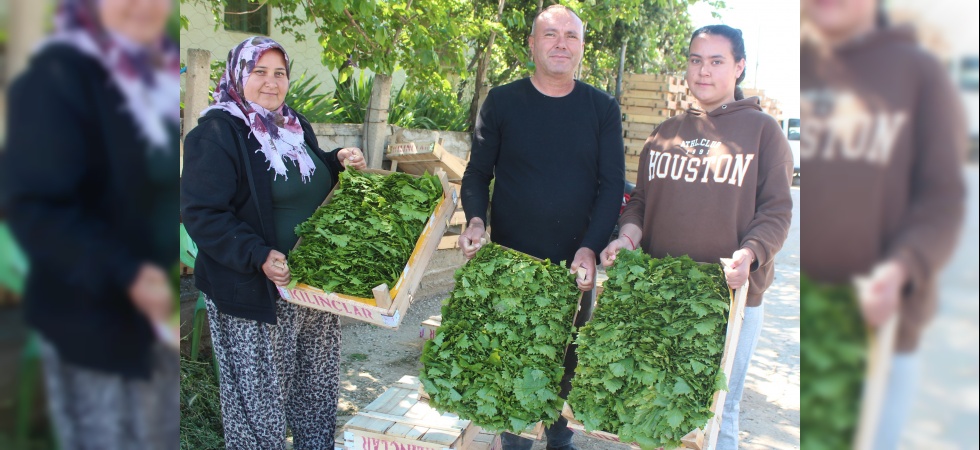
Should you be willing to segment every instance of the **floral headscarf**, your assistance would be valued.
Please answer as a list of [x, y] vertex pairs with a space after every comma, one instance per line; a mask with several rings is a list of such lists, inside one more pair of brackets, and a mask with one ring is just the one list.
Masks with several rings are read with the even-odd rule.
[[180, 120], [179, 91], [179, 49], [171, 39], [164, 34], [157, 43], [150, 46], [140, 45], [106, 29], [99, 23], [98, 12], [99, 0], [61, 0], [55, 18], [55, 32], [39, 45], [39, 51], [52, 44], [67, 44], [100, 63], [108, 73], [113, 83], [123, 95], [126, 109], [133, 118], [142, 134], [150, 144], [149, 149], [171, 150], [166, 125], [167, 121], [177, 126]]
[[281, 51], [287, 64], [287, 79], [289, 75], [289, 60], [284, 48], [272, 39], [258, 36], [246, 39], [229, 52], [226, 68], [213, 95], [214, 103], [202, 112], [202, 116], [213, 109], [221, 109], [244, 121], [261, 144], [260, 148], [276, 175], [287, 176], [286, 157], [298, 166], [303, 182], [307, 181], [315, 170], [313, 161], [305, 149], [303, 130], [296, 112], [284, 104], [274, 111], [269, 111], [258, 104], [244, 98], [244, 87], [254, 67], [263, 53], [272, 49]]

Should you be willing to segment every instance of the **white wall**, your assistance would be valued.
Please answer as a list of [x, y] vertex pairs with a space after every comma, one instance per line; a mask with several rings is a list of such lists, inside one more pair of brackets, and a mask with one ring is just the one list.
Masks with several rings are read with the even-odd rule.
[[[251, 35], [246, 33], [225, 30], [221, 25], [215, 31], [215, 20], [208, 8], [202, 4], [184, 2], [181, 6], [181, 13], [188, 18], [189, 30], [180, 30], [180, 41], [181, 61], [186, 63], [186, 48], [198, 48], [210, 51], [213, 60], [225, 61], [229, 52], [232, 48]], [[331, 71], [321, 64], [322, 48], [319, 43], [312, 23], [298, 28], [305, 36], [306, 40], [302, 42], [296, 42], [291, 33], [283, 34], [275, 25], [275, 20], [282, 15], [278, 9], [273, 8], [270, 20], [270, 37], [283, 45], [293, 62], [293, 78], [297, 78], [305, 71], [310, 75], [315, 75], [317, 82], [321, 83], [320, 93], [331, 93], [334, 88], [332, 75], [336, 76], [336, 71]], [[393, 76], [393, 89], [400, 87], [405, 81], [404, 71], [397, 71]], [[371, 75], [371, 71], [366, 71], [366, 75]], [[302, 15], [302, 11], [298, 9], [298, 14]]]

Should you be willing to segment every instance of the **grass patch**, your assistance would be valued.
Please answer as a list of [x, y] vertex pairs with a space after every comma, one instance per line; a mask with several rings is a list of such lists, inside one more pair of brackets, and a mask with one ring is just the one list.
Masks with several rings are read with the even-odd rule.
[[366, 354], [358, 353], [353, 353], [348, 356], [348, 359], [352, 361], [365, 361], [369, 358]]
[[212, 365], [208, 362], [198, 362], [189, 360], [182, 357], [180, 371], [180, 450], [189, 450], [225, 449], [223, 434], [219, 388], [218, 381], [214, 374]]

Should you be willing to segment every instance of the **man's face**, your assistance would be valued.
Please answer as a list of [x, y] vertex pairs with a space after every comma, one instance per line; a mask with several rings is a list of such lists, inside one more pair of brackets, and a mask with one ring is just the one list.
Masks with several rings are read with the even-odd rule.
[[572, 77], [581, 60], [584, 48], [583, 23], [576, 17], [566, 11], [559, 10], [545, 12], [538, 17], [534, 32], [529, 39], [530, 50], [535, 64], [535, 72], [550, 76]]

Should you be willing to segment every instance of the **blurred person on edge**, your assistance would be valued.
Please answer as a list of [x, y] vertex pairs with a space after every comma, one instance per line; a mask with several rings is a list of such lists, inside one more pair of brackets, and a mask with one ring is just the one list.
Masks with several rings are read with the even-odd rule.
[[734, 450], [738, 447], [739, 411], [747, 370], [761, 331], [764, 313], [763, 295], [773, 281], [775, 257], [789, 234], [792, 211], [791, 185], [794, 167], [789, 144], [775, 119], [762, 111], [758, 97], [745, 98], [738, 85], [745, 77], [745, 46], [741, 31], [725, 25], [709, 25], [694, 31], [689, 46], [686, 80], [701, 109], [693, 108], [658, 125], [647, 140], [639, 163], [636, 187], [619, 221], [620, 235], [600, 253], [604, 266], [612, 265], [619, 250], [641, 248], [653, 257], [688, 255], [696, 261], [711, 262], [730, 255], [733, 262], [724, 268], [727, 284], [735, 290], [750, 280], [743, 323], [728, 387], [717, 448]]
[[[624, 158], [620, 108], [613, 97], [573, 77], [584, 51], [584, 25], [580, 18], [566, 6], [552, 5], [542, 10], [534, 19], [528, 45], [535, 65], [533, 76], [491, 89], [475, 124], [471, 157], [463, 177], [461, 191], [468, 227], [459, 239], [465, 258], [473, 258], [485, 232], [488, 205], [492, 203], [491, 237], [497, 243], [542, 259], [570, 263], [571, 268], [586, 268], [586, 276], [577, 280], [579, 289], [585, 293], [575, 326], [581, 326], [591, 317], [597, 254], [608, 241], [622, 202], [624, 175]], [[547, 449], [574, 450], [573, 433], [564, 417], [546, 428]], [[573, 343], [566, 354], [560, 396], [567, 397], [577, 361]], [[510, 433], [503, 433], [502, 440], [504, 450], [530, 449], [533, 442]], [[495, 179], [492, 202], [489, 195], [489, 183]]]
[[959, 98], [950, 77], [939, 62], [918, 45], [911, 28], [889, 26], [877, 0], [803, 1], [804, 29], [810, 32], [801, 43], [801, 112], [805, 118], [801, 157], [815, 185], [800, 194], [806, 197], [801, 216], [807, 231], [801, 243], [801, 271], [817, 283], [849, 284], [856, 276], [869, 276], [869, 288], [857, 290], [864, 322], [875, 329], [898, 313], [898, 330], [881, 420], [876, 435], [875, 448], [895, 449], [911, 406], [918, 377], [918, 359], [915, 352], [922, 331], [937, 307], [936, 275], [953, 252], [964, 214], [965, 188], [961, 167], [967, 144], [967, 132]]
[[163, 345], [156, 328], [170, 321], [175, 302], [170, 275], [177, 262], [177, 178], [179, 159], [179, 61], [177, 45], [164, 35], [173, 0], [63, 0], [57, 7], [54, 33], [40, 44], [26, 70], [9, 86], [7, 153], [4, 166], [10, 225], [31, 263], [24, 300], [26, 322], [39, 333], [50, 414], [62, 449], [174, 449], [179, 441], [178, 356], [174, 349]]
[[284, 103], [289, 88], [290, 66], [286, 49], [270, 38], [258, 36], [245, 39], [229, 52], [225, 70], [213, 97], [215, 102], [201, 113], [198, 125], [186, 137], [181, 193], [182, 222], [200, 250], [195, 267], [195, 284], [205, 295], [211, 335], [220, 370], [220, 395], [225, 442], [228, 449], [285, 450], [287, 425], [293, 434], [293, 449], [333, 449], [340, 370], [340, 327], [338, 315], [289, 303], [281, 299], [276, 286], [286, 286], [291, 279], [285, 256], [298, 240], [294, 227], [309, 218], [329, 193], [346, 167], [362, 170], [367, 164], [358, 148], [346, 148], [323, 152], [308, 120]]

